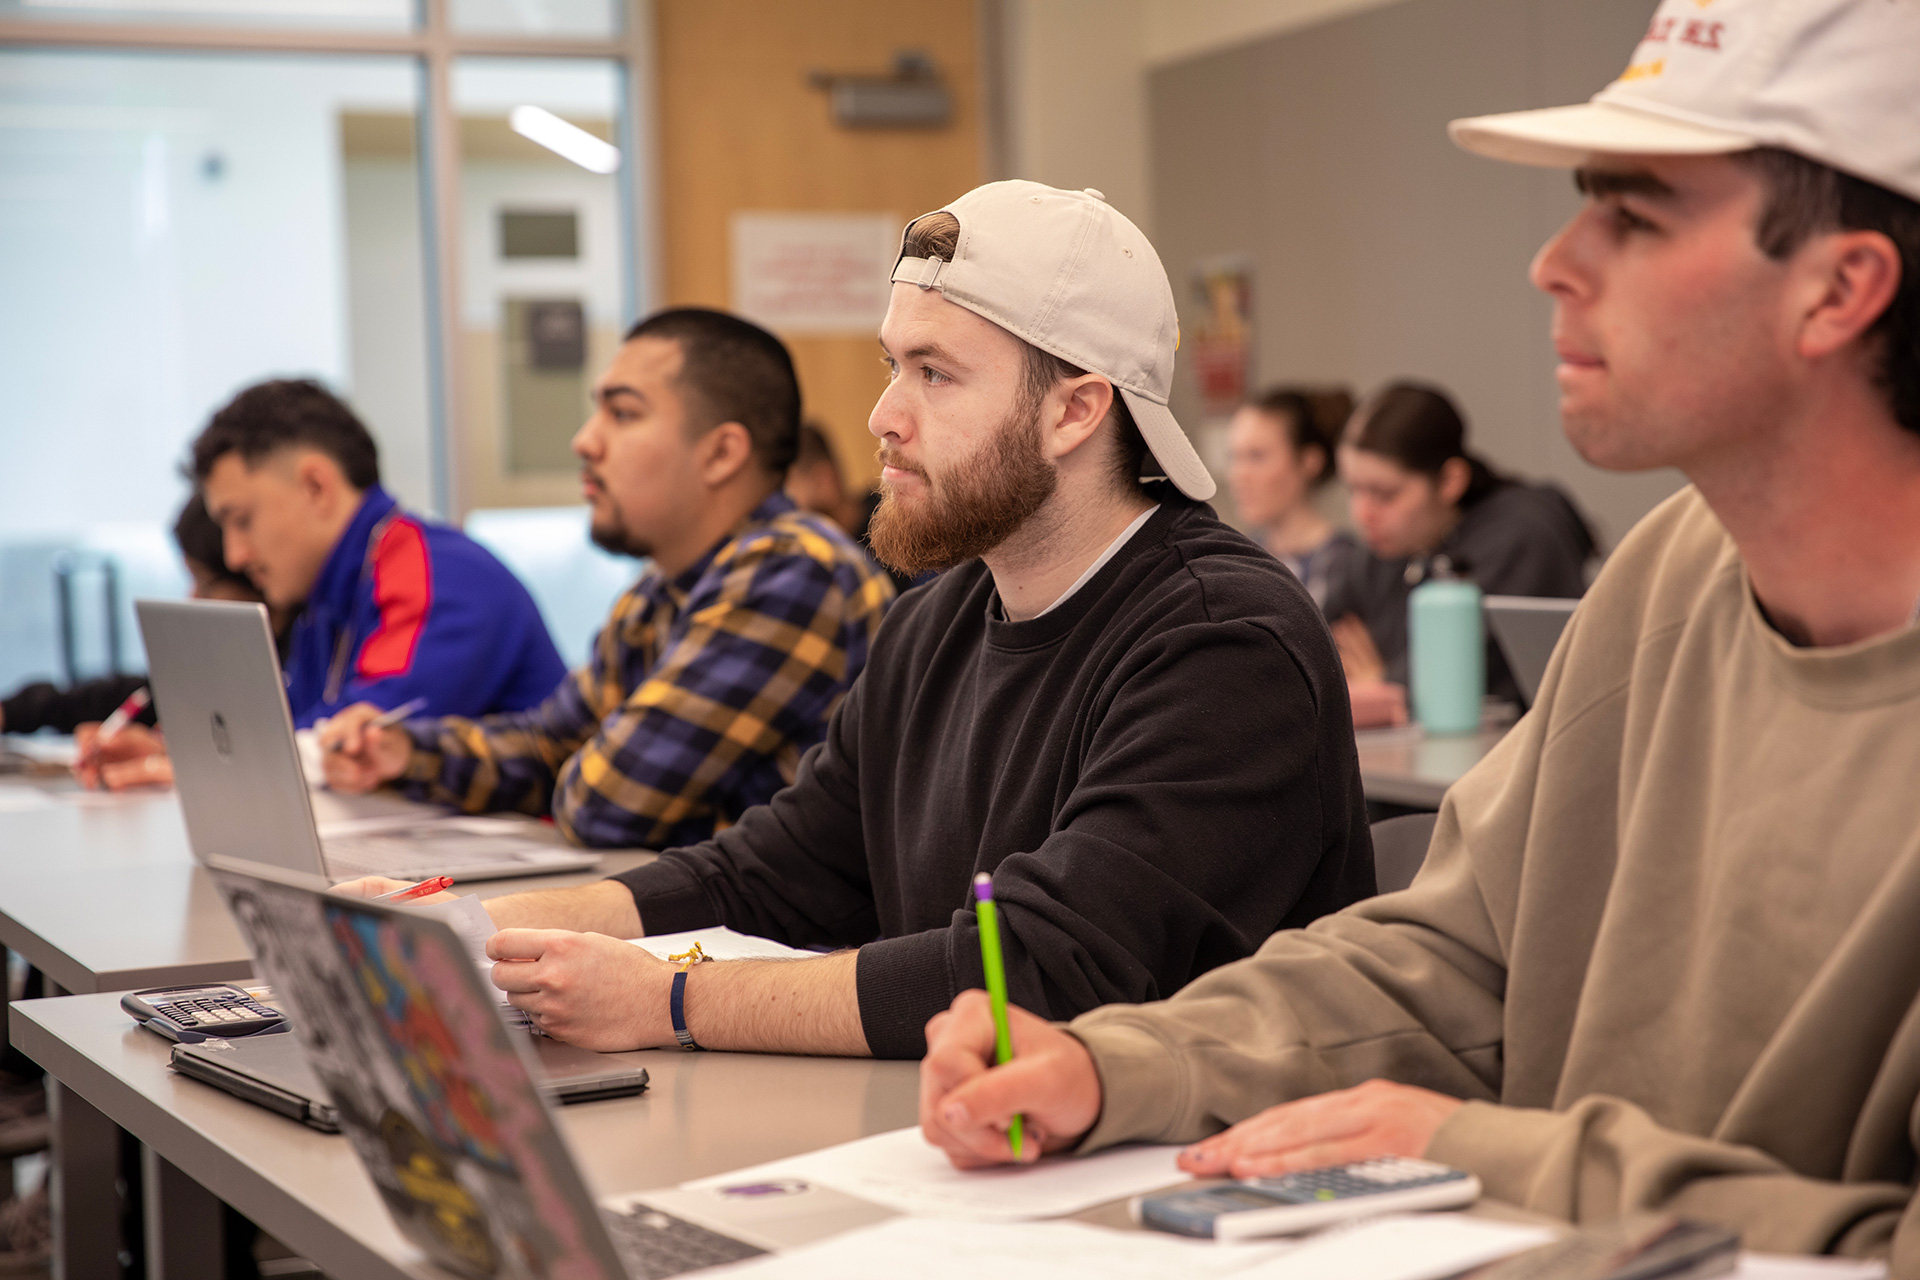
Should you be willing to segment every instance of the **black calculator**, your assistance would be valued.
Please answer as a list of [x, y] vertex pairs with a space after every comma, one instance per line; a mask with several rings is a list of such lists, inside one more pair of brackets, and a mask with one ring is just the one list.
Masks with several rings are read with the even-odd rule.
[[240, 987], [227, 984], [198, 984], [147, 989], [123, 995], [120, 1006], [144, 1028], [178, 1043], [196, 1043], [215, 1038], [232, 1038], [288, 1031], [288, 1021], [279, 1010], [259, 1000]]
[[1304, 1232], [1346, 1220], [1397, 1212], [1457, 1208], [1472, 1204], [1482, 1189], [1478, 1180], [1468, 1173], [1428, 1161], [1402, 1157], [1381, 1157], [1365, 1161], [1137, 1198], [1131, 1206], [1135, 1220], [1143, 1226], [1180, 1234], [1228, 1241]]

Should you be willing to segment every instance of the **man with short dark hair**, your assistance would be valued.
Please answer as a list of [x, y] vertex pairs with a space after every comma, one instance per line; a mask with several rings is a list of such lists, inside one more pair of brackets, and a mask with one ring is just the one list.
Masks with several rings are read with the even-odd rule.
[[[1277, 923], [1306, 921], [1373, 891], [1371, 851], [1340, 664], [1312, 598], [1279, 564], [1205, 507], [1214, 484], [1166, 405], [1177, 335], [1171, 288], [1151, 244], [1097, 194], [1008, 181], [981, 187], [907, 229], [879, 341], [892, 376], [868, 423], [881, 445], [885, 497], [870, 527], [874, 552], [900, 570], [946, 570], [896, 603], [864, 672], [790, 787], [710, 839], [596, 886], [492, 899], [494, 979], [545, 1033], [602, 1050], [655, 1045], [918, 1057], [926, 1018], [982, 976], [972, 878], [992, 877], [1010, 990], [1062, 1018], [1114, 999], [1166, 993], [1248, 950]], [[677, 969], [615, 939], [716, 925], [834, 953], [806, 961], [736, 961]]]
[[404, 511], [380, 485], [376, 442], [346, 404], [311, 380], [275, 380], [248, 387], [216, 413], [192, 446], [192, 471], [210, 514], [221, 528], [227, 565], [250, 578], [275, 610], [298, 610], [285, 662], [288, 700], [297, 727], [306, 727], [355, 701], [387, 709], [424, 697], [424, 714], [474, 714], [523, 709], [544, 697], [565, 670], [531, 595], [503, 564], [463, 533]]
[[351, 708], [326, 728], [328, 778], [340, 790], [361, 790], [396, 780], [415, 796], [479, 810], [509, 808], [552, 815], [567, 837], [585, 845], [663, 847], [700, 841], [765, 801], [793, 778], [802, 752], [823, 738], [830, 715], [864, 665], [892, 593], [886, 578], [832, 522], [797, 510], [779, 488], [797, 447], [801, 394], [788, 352], [775, 336], [735, 316], [702, 308], [659, 311], [634, 326], [595, 389], [595, 411], [574, 438], [595, 541], [610, 551], [650, 559], [649, 569], [616, 604], [587, 665], [571, 674], [538, 706], [519, 714], [420, 721], [376, 735], [360, 731], [375, 708]]
[[1575, 613], [1528, 716], [1447, 795], [1424, 867], [1411, 887], [1271, 938], [1254, 958], [1213, 972], [1159, 1005], [1100, 1009], [1061, 1030], [1016, 1013], [1014, 1063], [991, 1069], [993, 1028], [977, 993], [934, 1022], [922, 1082], [922, 1128], [963, 1165], [1009, 1159], [1004, 1127], [1016, 1111], [1041, 1138], [1027, 1153], [1139, 1140], [1193, 1143], [1180, 1162], [1193, 1176], [1257, 1176], [1384, 1155], [1422, 1156], [1476, 1173], [1490, 1196], [1584, 1224], [1651, 1209], [1735, 1227], [1755, 1251], [1889, 1255], [1896, 1276], [1920, 1276], [1920, 1020], [1920, 788], [1920, 343], [1920, 5], [1900, 0], [1665, 0], [1626, 74], [1585, 105], [1454, 122], [1456, 142], [1499, 159], [1574, 167], [1587, 204], [1535, 257], [1532, 280], [1552, 298], [1563, 426], [1584, 458], [1613, 470], [1676, 466], [1693, 482], [1629, 533]]

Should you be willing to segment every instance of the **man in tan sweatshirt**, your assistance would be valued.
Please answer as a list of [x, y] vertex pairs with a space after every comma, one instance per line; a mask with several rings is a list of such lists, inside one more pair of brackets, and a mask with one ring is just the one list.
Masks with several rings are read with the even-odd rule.
[[1194, 1175], [1252, 1175], [1386, 1154], [1422, 1155], [1476, 1172], [1492, 1196], [1582, 1223], [1654, 1206], [1738, 1228], [1750, 1249], [1890, 1255], [1895, 1274], [1920, 1276], [1920, 1206], [1913, 1207], [1920, 1090], [1920, 453], [1920, 1], [1883, 0], [1665, 0], [1626, 74], [1588, 105], [1454, 123], [1457, 142], [1503, 159], [1575, 165], [1588, 204], [1537, 256], [1532, 279], [1553, 297], [1564, 427], [1583, 457], [1615, 470], [1676, 465], [1694, 482], [1629, 534], [1573, 618], [1530, 715], [1446, 797], [1426, 865], [1414, 885], [1291, 931], [1157, 1004], [1104, 1007], [1060, 1030], [1015, 1011], [1015, 1061], [989, 1070], [994, 1039], [983, 996], [969, 992], [929, 1026], [922, 1128], [962, 1166], [1010, 1159], [1005, 1125], [1019, 1111], [1045, 1150], [1091, 1150], [1126, 1140], [1195, 1142], [1181, 1162]]

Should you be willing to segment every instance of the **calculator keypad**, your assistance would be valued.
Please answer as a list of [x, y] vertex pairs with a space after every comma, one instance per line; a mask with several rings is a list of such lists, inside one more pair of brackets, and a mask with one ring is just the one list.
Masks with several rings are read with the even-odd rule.
[[1430, 1162], [1401, 1157], [1382, 1157], [1377, 1159], [1350, 1165], [1302, 1171], [1277, 1177], [1250, 1180], [1265, 1192], [1292, 1203], [1324, 1202], [1410, 1189], [1459, 1179], [1457, 1171]]
[[155, 1003], [153, 1007], [179, 1025], [196, 1028], [201, 1027], [215, 1028], [235, 1024], [277, 1019], [282, 1016], [278, 1011], [253, 1000], [236, 1000], [229, 996], [198, 997], [189, 995]]

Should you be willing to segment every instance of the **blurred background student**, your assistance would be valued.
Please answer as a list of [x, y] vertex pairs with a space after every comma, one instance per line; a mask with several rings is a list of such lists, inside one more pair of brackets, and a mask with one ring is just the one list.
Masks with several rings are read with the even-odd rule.
[[[170, 783], [171, 777], [158, 736], [152, 732], [156, 714], [150, 702], [117, 737], [112, 755], [104, 762], [93, 761], [87, 750], [95, 730], [127, 697], [147, 684], [145, 675], [113, 675], [61, 688], [49, 682], [29, 683], [0, 702], [0, 731], [27, 734], [45, 729], [76, 734], [85, 762], [83, 781], [112, 788]], [[179, 511], [172, 533], [192, 583], [192, 598], [262, 603], [262, 596], [249, 579], [227, 567], [223, 555], [221, 531], [208, 514], [201, 496], [195, 493]], [[283, 654], [292, 614], [271, 609], [275, 634]]]
[[[1466, 423], [1450, 398], [1437, 388], [1399, 381], [1374, 392], [1355, 412], [1338, 451], [1339, 472], [1350, 493], [1352, 516], [1366, 547], [1343, 563], [1323, 602], [1347, 670], [1356, 728], [1406, 722], [1408, 593], [1432, 572], [1439, 556], [1488, 594], [1570, 598], [1582, 596], [1597, 545], [1592, 528], [1567, 496], [1555, 486], [1530, 484], [1500, 475], [1466, 449]], [[1504, 660], [1489, 640], [1487, 692], [1515, 701], [1519, 693]]]
[[1360, 549], [1356, 538], [1338, 527], [1316, 506], [1315, 498], [1335, 476], [1335, 454], [1343, 428], [1354, 407], [1352, 395], [1344, 389], [1315, 390], [1299, 387], [1276, 387], [1238, 409], [1230, 422], [1228, 483], [1236, 509], [1251, 536], [1284, 563], [1322, 606], [1341, 565]]

